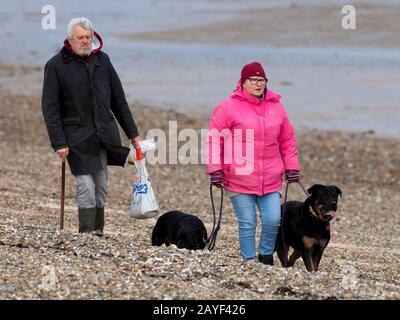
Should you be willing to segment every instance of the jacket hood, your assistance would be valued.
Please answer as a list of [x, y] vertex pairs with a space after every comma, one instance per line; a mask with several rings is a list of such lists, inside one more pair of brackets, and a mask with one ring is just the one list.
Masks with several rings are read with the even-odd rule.
[[80, 58], [86, 59], [91, 55], [95, 54], [101, 50], [103, 46], [103, 42], [102, 39], [99, 34], [95, 31], [93, 31], [93, 34], [94, 36], [92, 40], [92, 50], [90, 54], [89, 55], [81, 56], [77, 55], [73, 50], [69, 41], [68, 38], [64, 40], [64, 48], [70, 53]]
[[242, 100], [245, 100], [253, 104], [258, 105], [262, 103], [262, 101], [266, 101], [279, 102], [281, 95], [277, 94], [266, 88], [265, 91], [264, 96], [260, 99], [254, 96], [249, 93], [243, 88], [241, 84], [241, 80], [240, 79], [238, 80], [236, 88], [231, 95], [231, 98]]

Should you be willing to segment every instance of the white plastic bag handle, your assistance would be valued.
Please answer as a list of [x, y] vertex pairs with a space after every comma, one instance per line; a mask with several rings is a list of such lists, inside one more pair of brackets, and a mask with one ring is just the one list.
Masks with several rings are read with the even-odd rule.
[[[142, 156], [145, 152], [156, 149], [156, 144], [154, 138], [153, 139], [143, 140], [139, 141], [139, 144]], [[134, 160], [141, 160], [137, 158], [137, 156], [136, 149], [134, 148], [132, 144], [129, 145], [130, 151], [128, 158], [128, 162], [131, 164], [134, 164]]]

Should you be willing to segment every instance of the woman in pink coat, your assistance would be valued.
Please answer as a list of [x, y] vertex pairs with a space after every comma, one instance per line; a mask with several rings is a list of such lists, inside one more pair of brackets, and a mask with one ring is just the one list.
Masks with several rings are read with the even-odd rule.
[[207, 150], [207, 174], [211, 175], [211, 183], [218, 187], [223, 187], [228, 193], [238, 220], [240, 247], [242, 256], [246, 259], [256, 259], [256, 204], [260, 212], [262, 227], [260, 238], [258, 260], [266, 264], [273, 265], [273, 254], [280, 221], [280, 191], [282, 187], [282, 177], [285, 172], [289, 183], [299, 181], [299, 163], [294, 130], [283, 107], [279, 101], [281, 97], [266, 88], [267, 79], [262, 65], [258, 62], [253, 62], [244, 66], [241, 71], [241, 77], [236, 89], [229, 98], [221, 102], [215, 109], [210, 120], [210, 127]]

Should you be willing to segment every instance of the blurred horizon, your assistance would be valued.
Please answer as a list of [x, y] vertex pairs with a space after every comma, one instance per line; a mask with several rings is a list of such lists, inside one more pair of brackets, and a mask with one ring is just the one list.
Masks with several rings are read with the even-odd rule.
[[[89, 0], [64, 2], [60, 0], [50, 2], [17, 0], [0, 4], [1, 50], [0, 64], [13, 64], [41, 67], [61, 48], [67, 32], [67, 24], [74, 17], [85, 16], [91, 20], [95, 29], [104, 39], [103, 50], [108, 53], [122, 81], [129, 102], [136, 101], [193, 115], [207, 116], [220, 101], [228, 97], [235, 87], [243, 64], [256, 60], [263, 64], [269, 79], [269, 89], [282, 95], [282, 102], [296, 128], [313, 128], [363, 132], [372, 130], [379, 135], [400, 136], [400, 89], [400, 5], [399, 1], [325, 1], [321, 4], [316, 0], [300, 1], [213, 1], [209, 0], [193, 1], [174, 0], [170, 1], [153, 0], [102, 2]], [[8, 79], [1, 79], [2, 89], [22, 93], [40, 95], [41, 81], [19, 85]], [[342, 6], [350, 3], [356, 8], [357, 30], [345, 30], [341, 28]], [[40, 11], [44, 5], [53, 5], [56, 10], [56, 30], [44, 30], [40, 27], [43, 15]]]

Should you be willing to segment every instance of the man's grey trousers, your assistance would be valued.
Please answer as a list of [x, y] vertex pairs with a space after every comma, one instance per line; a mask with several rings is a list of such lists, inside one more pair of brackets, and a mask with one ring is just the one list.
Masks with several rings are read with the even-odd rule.
[[75, 196], [76, 203], [79, 209], [88, 208], [103, 208], [105, 204], [107, 196], [107, 155], [105, 150], [101, 148], [100, 153], [102, 166], [102, 170], [99, 171], [93, 174], [81, 175], [75, 175], [76, 185], [76, 198]]

